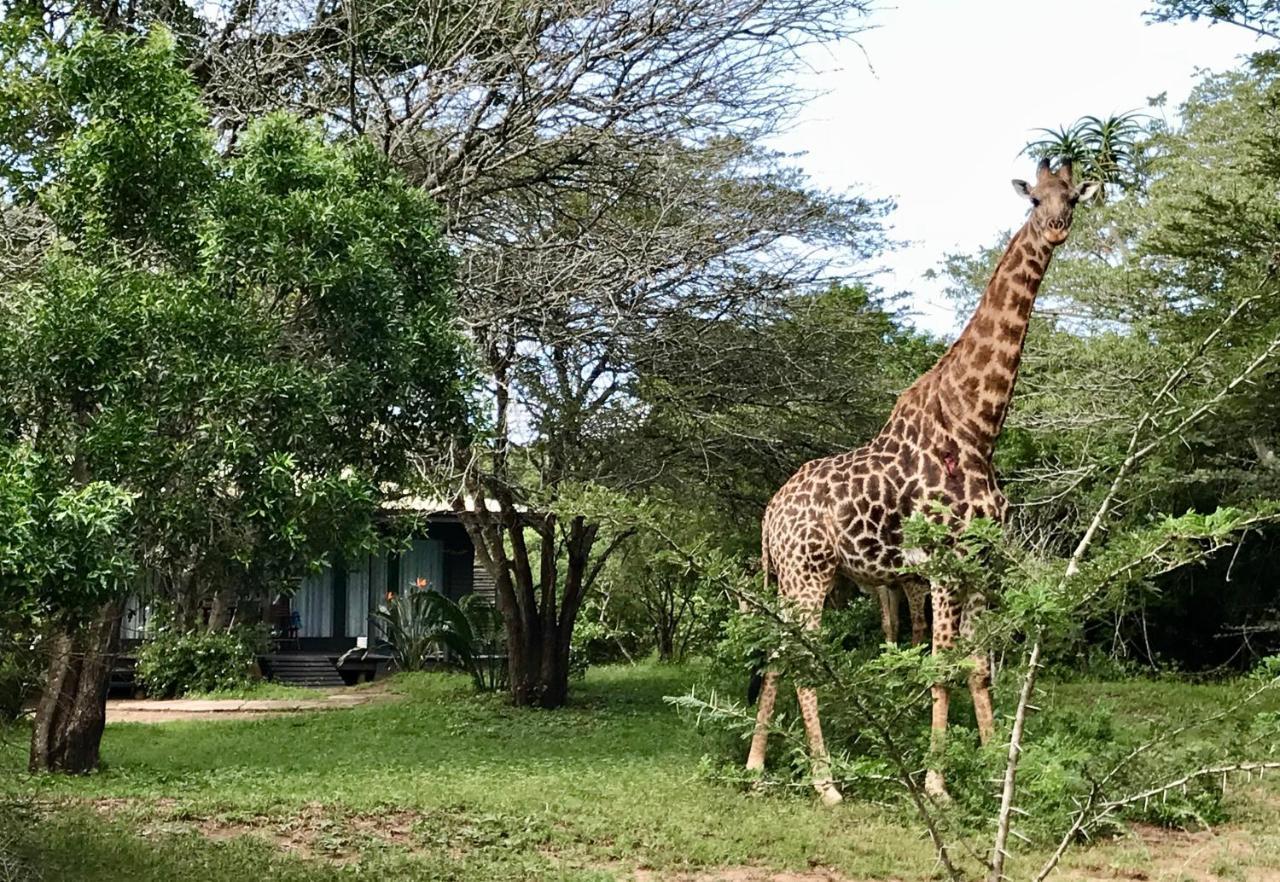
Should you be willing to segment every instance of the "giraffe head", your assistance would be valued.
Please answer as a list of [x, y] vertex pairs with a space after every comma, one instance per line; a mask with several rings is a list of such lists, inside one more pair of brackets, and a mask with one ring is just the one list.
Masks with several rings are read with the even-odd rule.
[[1051, 245], [1056, 246], [1065, 242], [1071, 225], [1074, 207], [1079, 202], [1090, 199], [1098, 192], [1100, 185], [1096, 182], [1085, 182], [1078, 187], [1073, 184], [1071, 160], [1062, 160], [1056, 170], [1051, 170], [1049, 159], [1045, 158], [1039, 163], [1035, 185], [1017, 179], [1012, 182], [1016, 192], [1030, 200], [1032, 207], [1029, 222]]

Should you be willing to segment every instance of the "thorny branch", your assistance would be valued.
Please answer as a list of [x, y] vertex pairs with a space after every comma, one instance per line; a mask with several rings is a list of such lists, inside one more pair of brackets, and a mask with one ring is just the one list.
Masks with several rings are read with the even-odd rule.
[[[1136, 465], [1165, 440], [1176, 435], [1200, 419], [1233, 392], [1280, 350], [1279, 334], [1232, 379], [1221, 387], [1213, 396], [1192, 410], [1174, 426], [1142, 444], [1143, 432], [1156, 424], [1166, 397], [1176, 403], [1172, 393], [1188, 379], [1190, 366], [1203, 355], [1222, 332], [1247, 306], [1261, 297], [1261, 290], [1273, 280], [1268, 274], [1259, 284], [1256, 292], [1241, 299], [1222, 320], [1169, 376], [1135, 426], [1123, 461], [1087, 529], [1068, 561], [1064, 582], [1078, 573], [1081, 562], [1095, 540], [1102, 523], [1125, 480]], [[1011, 738], [988, 882], [999, 882], [1003, 877], [1004, 848], [1009, 833], [1013, 802], [1016, 795], [1016, 776], [1025, 729], [1023, 724], [1034, 689], [1043, 635], [1037, 632], [1033, 637]], [[1051, 870], [1066, 847], [1061, 845], [1051, 864], [1039, 880]]]

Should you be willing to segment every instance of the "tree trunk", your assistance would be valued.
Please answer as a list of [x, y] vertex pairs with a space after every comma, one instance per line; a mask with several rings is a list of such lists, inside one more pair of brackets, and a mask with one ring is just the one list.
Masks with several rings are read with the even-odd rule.
[[47, 683], [38, 703], [30, 748], [29, 769], [34, 772], [88, 773], [98, 767], [100, 743], [105, 723], [106, 695], [117, 646], [122, 605], [112, 601], [100, 608], [96, 617], [87, 623], [58, 633], [51, 641]]
[[227, 630], [232, 623], [232, 608], [236, 605], [237, 597], [237, 592], [235, 588], [223, 588], [214, 593], [207, 626], [209, 632], [219, 632]]
[[671, 662], [674, 658], [674, 635], [668, 626], [670, 624], [665, 622], [658, 625], [655, 630], [658, 658], [660, 662]]
[[[546, 514], [530, 518], [516, 511], [509, 499], [500, 496], [501, 512], [486, 510], [481, 493], [477, 492], [478, 503], [469, 508], [459, 500], [456, 506], [473, 542], [478, 558], [494, 578], [498, 608], [504, 619], [512, 703], [518, 706], [562, 707], [568, 699], [569, 657], [572, 631], [588, 582], [587, 566], [598, 527], [577, 516], [569, 521], [564, 548], [568, 562], [562, 578], [558, 570], [555, 514]], [[525, 530], [532, 530], [542, 539], [535, 575], [533, 553], [525, 538]]]

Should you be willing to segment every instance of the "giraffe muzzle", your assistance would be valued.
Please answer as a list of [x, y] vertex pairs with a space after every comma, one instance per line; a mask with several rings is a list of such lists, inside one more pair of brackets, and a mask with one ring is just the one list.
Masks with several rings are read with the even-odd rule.
[[1057, 220], [1047, 222], [1044, 229], [1044, 236], [1051, 244], [1056, 245], [1062, 244], [1067, 239], [1068, 233], [1068, 228], [1065, 222]]

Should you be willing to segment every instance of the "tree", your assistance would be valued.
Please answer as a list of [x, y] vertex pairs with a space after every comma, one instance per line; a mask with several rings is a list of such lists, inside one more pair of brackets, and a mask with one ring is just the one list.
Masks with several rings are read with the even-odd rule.
[[447, 237], [458, 256], [458, 292], [490, 397], [488, 442], [460, 455], [469, 468], [452, 484], [482, 560], [491, 565], [506, 623], [515, 701], [557, 707], [567, 695], [567, 657], [574, 619], [598, 566], [597, 525], [563, 505], [584, 482], [616, 484], [600, 452], [627, 416], [634, 346], [666, 311], [711, 316], [816, 282], [835, 253], [853, 260], [878, 248], [880, 202], [817, 192], [759, 144], [804, 100], [789, 80], [803, 47], [857, 33], [863, 0], [703, 0], [512, 4], [495, 0], [462, 6], [433, 0], [420, 4], [323, 3], [317, 8], [293, 0], [184, 7], [140, 1], [105, 7], [83, 5], [107, 26], [128, 29], [158, 18], [172, 26], [228, 142], [236, 141], [247, 119], [280, 106], [322, 118], [329, 130], [360, 133], [441, 203]]
[[529, 248], [510, 253], [492, 252], [503, 292], [523, 291], [529, 299], [475, 330], [488, 366], [494, 405], [492, 446], [473, 462], [466, 479], [469, 495], [489, 502], [463, 512], [495, 578], [507, 618], [516, 700], [554, 706], [563, 702], [573, 619], [612, 545], [593, 555], [598, 529], [578, 504], [595, 486], [624, 491], [649, 479], [631, 458], [619, 455], [646, 419], [642, 378], [654, 354], [700, 323], [710, 328], [718, 318], [766, 310], [778, 293], [819, 281], [823, 262], [787, 253], [791, 241], [840, 243], [864, 252], [878, 244], [874, 206], [857, 200], [838, 200], [798, 187], [794, 177], [766, 163], [763, 171], [747, 172], [744, 162], [770, 163], [770, 157], [726, 143], [699, 152], [668, 146], [665, 155], [637, 166], [625, 190], [573, 197], [556, 218], [528, 220]]
[[1280, 11], [1272, 0], [1155, 0], [1154, 7], [1144, 15], [1153, 22], [1198, 21], [1203, 18], [1211, 25], [1220, 23], [1242, 28], [1262, 38], [1280, 39]]
[[825, 289], [761, 301], [752, 311], [705, 316], [674, 315], [644, 343], [637, 393], [645, 406], [645, 417], [626, 451], [637, 480], [660, 484], [676, 495], [696, 484], [711, 506], [731, 514], [721, 529], [748, 533], [754, 545], [765, 503], [804, 461], [863, 444], [882, 426], [899, 394], [942, 353], [940, 345], [909, 329], [893, 303], [861, 286], [837, 284]]
[[446, 259], [433, 205], [366, 145], [334, 146], [295, 119], [275, 115], [248, 126], [233, 158], [219, 158], [196, 91], [163, 27], [140, 36], [75, 26], [55, 44], [35, 26], [7, 31], [7, 50], [31, 76], [5, 81], [12, 94], [47, 96], [51, 103], [30, 118], [65, 121], [61, 138], [15, 137], [6, 143], [9, 168], [43, 168], [5, 195], [48, 216], [52, 233], [34, 269], [10, 281], [0, 316], [0, 439], [9, 451], [29, 450], [38, 470], [30, 515], [88, 495], [121, 503], [52, 521], [77, 535], [89, 557], [14, 572], [13, 585], [26, 589], [51, 640], [48, 684], [38, 712], [31, 754], [32, 768], [84, 772], [94, 765], [119, 604], [126, 590], [161, 592], [191, 620], [202, 601], [230, 589], [251, 598], [278, 587], [335, 548], [358, 548], [376, 541], [373, 519], [382, 486], [404, 480], [410, 457], [455, 428], [465, 414], [461, 340], [450, 323]]

